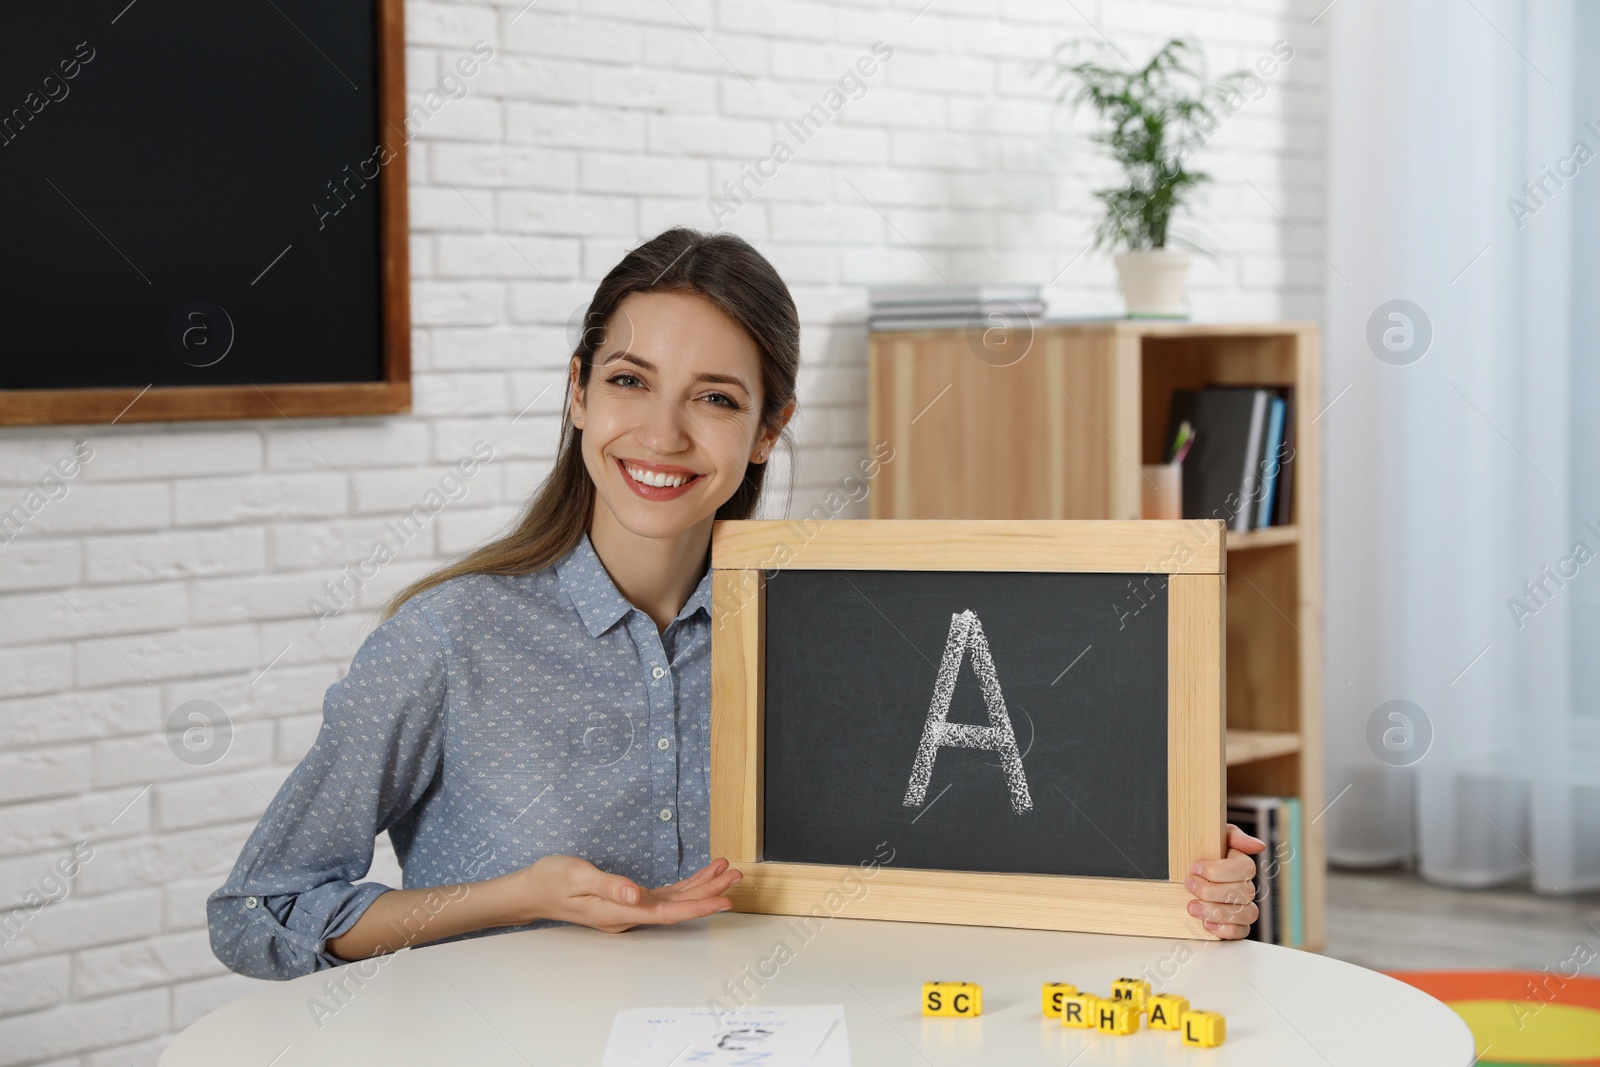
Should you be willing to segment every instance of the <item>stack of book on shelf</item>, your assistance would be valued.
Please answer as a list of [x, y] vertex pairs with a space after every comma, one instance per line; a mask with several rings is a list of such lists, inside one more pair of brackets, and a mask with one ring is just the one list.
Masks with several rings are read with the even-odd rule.
[[[1173, 462], [1174, 446], [1192, 437], [1192, 443], [1182, 457], [1183, 518], [1215, 518], [1223, 520], [1231, 533], [1289, 524], [1295, 434], [1293, 387], [1214, 386], [1173, 391], [1166, 440], [1168, 444], [1167, 462]], [[1185, 422], [1189, 423], [1189, 434], [1180, 433]]]
[[1043, 317], [1046, 308], [1039, 284], [1010, 284], [901, 285], [869, 287], [868, 329], [872, 331], [951, 328], [970, 324], [986, 328], [995, 324], [1015, 328]]
[[1302, 856], [1304, 835], [1301, 804], [1299, 798], [1230, 793], [1227, 799], [1227, 820], [1268, 845], [1267, 850], [1256, 855], [1255, 898], [1260, 914], [1249, 935], [1250, 939], [1292, 947], [1302, 947], [1305, 942], [1305, 900]]

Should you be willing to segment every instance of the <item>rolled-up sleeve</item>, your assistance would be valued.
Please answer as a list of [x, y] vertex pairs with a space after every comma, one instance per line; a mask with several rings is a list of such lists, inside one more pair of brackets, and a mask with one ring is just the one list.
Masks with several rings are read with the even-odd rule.
[[231, 970], [255, 978], [283, 980], [346, 963], [326, 950], [326, 941], [347, 932], [376, 898], [391, 887], [375, 882], [356, 882], [370, 870], [376, 837], [420, 803], [438, 773], [443, 749], [448, 680], [444, 643], [422, 604], [423, 596], [409, 599], [394, 617], [378, 625], [359, 648], [345, 677], [326, 690], [321, 727], [313, 746], [277, 792], [247, 840], [227, 881], [206, 899], [212, 952]]

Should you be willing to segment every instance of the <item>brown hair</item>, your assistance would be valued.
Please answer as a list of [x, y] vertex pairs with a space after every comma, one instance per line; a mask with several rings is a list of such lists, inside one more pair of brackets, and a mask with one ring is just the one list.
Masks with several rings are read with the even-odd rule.
[[[630, 251], [601, 281], [582, 320], [584, 328], [572, 355], [580, 361], [579, 384], [586, 389], [597, 349], [604, 343], [604, 328], [623, 299], [630, 293], [652, 291], [695, 293], [705, 297], [744, 329], [761, 353], [762, 421], [769, 429], [777, 426], [780, 412], [795, 396], [799, 357], [799, 320], [789, 289], [767, 259], [740, 236], [674, 227]], [[470, 574], [525, 574], [550, 566], [578, 544], [590, 524], [596, 491], [581, 454], [582, 431], [570, 422], [571, 374], [563, 407], [561, 441], [553, 469], [537, 489], [512, 530], [399, 591], [386, 605], [378, 621], [387, 621], [408, 599], [454, 578]], [[748, 463], [741, 485], [716, 513], [717, 520], [751, 518], [761, 495], [768, 463]], [[791, 441], [787, 427], [780, 436]]]

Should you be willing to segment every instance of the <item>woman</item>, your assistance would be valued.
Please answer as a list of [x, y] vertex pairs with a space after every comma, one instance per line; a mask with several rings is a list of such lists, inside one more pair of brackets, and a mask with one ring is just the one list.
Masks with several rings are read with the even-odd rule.
[[[253, 977], [285, 979], [422, 943], [567, 922], [616, 933], [641, 924], [681, 922], [730, 908], [726, 893], [743, 875], [709, 853], [710, 535], [714, 519], [751, 517], [762, 491], [767, 461], [795, 410], [799, 322], [787, 288], [766, 259], [740, 237], [673, 228], [628, 253], [599, 285], [569, 367], [568, 405], [556, 464], [513, 531], [397, 594], [344, 677], [328, 689], [318, 740], [271, 801], [226, 882], [207, 899], [212, 949], [230, 969]], [[1250, 880], [1262, 843], [1229, 826], [1229, 858], [1194, 865], [1189, 909], [1220, 937], [1242, 938], [1256, 915]], [[407, 890], [366, 882], [375, 836], [388, 829], [406, 876]]]

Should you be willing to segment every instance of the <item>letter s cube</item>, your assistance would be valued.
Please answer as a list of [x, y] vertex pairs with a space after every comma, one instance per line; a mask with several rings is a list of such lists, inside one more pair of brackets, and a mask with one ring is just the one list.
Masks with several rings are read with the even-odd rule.
[[947, 1017], [973, 1017], [981, 1014], [982, 990], [978, 984], [969, 982], [925, 982], [923, 986], [922, 1003], [922, 1014], [926, 1016]]
[[1058, 982], [1051, 982], [1042, 984], [1042, 1012], [1045, 1018], [1061, 1018], [1062, 1004], [1063, 997], [1077, 994], [1078, 990], [1075, 986], [1068, 983]]
[[1222, 1045], [1225, 1038], [1225, 1018], [1217, 1012], [1191, 1010], [1183, 1011], [1181, 1036], [1183, 1045], [1194, 1047], [1214, 1047]]

